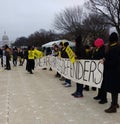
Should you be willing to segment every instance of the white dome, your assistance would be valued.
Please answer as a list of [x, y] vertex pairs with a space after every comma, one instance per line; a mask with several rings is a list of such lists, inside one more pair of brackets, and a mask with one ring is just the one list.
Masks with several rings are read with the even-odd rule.
[[6, 32], [5, 32], [2, 38], [2, 41], [8, 41], [9, 39], [7, 35], [6, 36]]

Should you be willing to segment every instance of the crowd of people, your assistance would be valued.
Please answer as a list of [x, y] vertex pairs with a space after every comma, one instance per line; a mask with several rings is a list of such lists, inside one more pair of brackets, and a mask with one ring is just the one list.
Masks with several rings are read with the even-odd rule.
[[[13, 63], [13, 66], [16, 67], [17, 65], [22, 66], [23, 66], [25, 59], [26, 61], [26, 70], [31, 74], [33, 74], [32, 70], [34, 70], [35, 64], [35, 58], [42, 56], [41, 54], [43, 53], [41, 52], [35, 48], [30, 46], [29, 45], [27, 49], [16, 48], [18, 47], [11, 48], [7, 45], [4, 46], [0, 49], [0, 50], [1, 66], [4, 67], [5, 70], [11, 70], [11, 63]], [[10, 62], [11, 61], [13, 62]]]
[[[107, 109], [104, 111], [107, 113], [115, 113], [119, 107], [118, 100], [118, 95], [120, 92], [120, 80], [119, 76], [120, 72], [120, 46], [119, 41], [118, 43], [119, 38], [117, 33], [113, 32], [109, 37], [108, 41], [109, 41], [107, 45], [104, 44], [104, 40], [100, 38], [97, 38], [94, 42], [92, 46], [87, 45], [83, 45], [82, 38], [80, 34], [75, 40], [75, 46], [74, 55], [76, 59], [90, 59], [99, 60], [104, 66], [103, 79], [101, 88], [97, 90], [98, 91], [97, 95], [92, 99], [97, 100], [99, 100], [99, 104], [104, 104], [108, 102], [107, 97], [107, 92], [111, 93], [111, 106]], [[33, 74], [33, 72], [35, 65], [35, 58], [41, 54], [43, 53], [39, 53], [34, 47], [30, 46], [29, 45], [28, 49], [24, 50], [16, 47], [12, 49], [7, 45], [6, 45], [0, 50], [1, 64], [3, 68], [4, 66], [6, 70], [11, 70], [11, 68], [10, 61], [12, 57], [14, 67], [15, 66], [17, 66], [18, 59], [19, 61], [19, 67], [20, 65], [21, 67], [26, 59], [26, 70], [31, 74]], [[66, 50], [69, 45], [68, 41], [64, 43], [62, 42], [61, 41], [59, 45], [55, 44], [53, 44], [52, 48], [48, 47], [49, 48], [43, 48], [43, 52], [44, 56], [51, 55], [57, 57], [65, 58], [69, 58], [69, 56]], [[81, 83], [76, 82], [76, 87], [75, 91], [71, 95], [76, 98], [81, 98], [84, 96], [83, 93], [84, 90], [89, 91], [90, 87]], [[55, 77], [59, 78], [60, 80], [65, 82], [61, 84], [68, 88], [72, 86], [71, 84], [71, 80], [61, 76], [57, 71]], [[96, 91], [95, 87], [90, 88], [95, 91]], [[44, 71], [47, 68], [43, 68]], [[52, 70], [50, 67], [50, 71]]]
[[[120, 46], [119, 41], [118, 43], [119, 38], [117, 33], [113, 32], [109, 37], [108, 42], [105, 46], [104, 41], [104, 40], [100, 38], [97, 38], [92, 46], [82, 44], [82, 38], [80, 34], [75, 40], [75, 51], [74, 51], [76, 60], [77, 59], [90, 59], [99, 60], [104, 66], [103, 79], [101, 88], [99, 89], [97, 95], [92, 99], [96, 100], [99, 100], [98, 104], [104, 104], [108, 102], [107, 97], [107, 92], [111, 93], [111, 106], [107, 109], [104, 111], [107, 113], [115, 113], [119, 107], [118, 100], [118, 95], [120, 91], [120, 80], [119, 76], [120, 72]], [[63, 43], [62, 41], [59, 45], [54, 44], [53, 47], [53, 51], [55, 52], [51, 52], [48, 54], [53, 54], [54, 56], [58, 56], [62, 58], [69, 58], [69, 57], [66, 51], [67, 46], [69, 45], [68, 42]], [[90, 87], [86, 85], [84, 86], [82, 82], [81, 83], [76, 82], [76, 88], [75, 92], [71, 94], [72, 96], [76, 98], [80, 98], [83, 97], [83, 92], [84, 90], [89, 91], [90, 89]], [[71, 87], [71, 80], [63, 77], [57, 72], [58, 73], [54, 76], [60, 78], [61, 81], [65, 81], [66, 82], [62, 83], [66, 87]], [[92, 90], [96, 91], [96, 87], [92, 87]], [[50, 48], [48, 48], [49, 50], [50, 52]]]
[[25, 49], [17, 48], [18, 47], [10, 48], [7, 44], [1, 48], [0, 51], [1, 64], [2, 68], [3, 66], [5, 70], [11, 70], [11, 62], [9, 61], [12, 61], [13, 65], [16, 66], [17, 66], [17, 65], [19, 61], [19, 66], [22, 66], [24, 62], [25, 56], [26, 49], [25, 51]]

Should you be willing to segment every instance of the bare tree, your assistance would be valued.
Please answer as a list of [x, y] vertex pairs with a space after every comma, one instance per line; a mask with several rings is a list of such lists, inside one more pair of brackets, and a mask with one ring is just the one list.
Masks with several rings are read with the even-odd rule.
[[86, 4], [89, 5], [89, 9], [93, 10], [91, 11], [99, 14], [101, 14], [109, 20], [105, 23], [112, 25], [111, 26], [115, 27], [117, 31], [119, 34], [120, 36], [120, 0], [88, 0], [90, 1]]
[[104, 39], [106, 41], [109, 29], [109, 25], [106, 25], [105, 21], [106, 23], [107, 19], [100, 15], [96, 14], [92, 13], [94, 14], [89, 14], [83, 21], [83, 26], [85, 41], [87, 42], [88, 39], [91, 43], [97, 38], [100, 37]]
[[16, 46], [19, 47], [23, 46], [27, 46], [28, 39], [25, 37], [19, 37], [21, 38], [17, 38], [13, 44], [12, 42], [12, 46]]
[[37, 31], [29, 36], [28, 38], [29, 44], [36, 46], [40, 46], [45, 43], [49, 42], [53, 40], [55, 40], [56, 36], [56, 33], [55, 35], [54, 31], [51, 30], [47, 31], [43, 29], [39, 30], [41, 31]]
[[40, 30], [35, 32], [28, 36], [28, 38], [24, 37], [20, 37], [16, 39], [14, 43], [11, 45], [19, 47], [24, 46], [30, 46], [28, 45], [32, 46], [36, 46], [39, 47], [45, 43], [55, 40], [56, 40], [58, 36], [55, 32], [51, 30], [47, 31], [43, 29]]
[[74, 35], [78, 35], [78, 33], [81, 33], [81, 29], [82, 21], [83, 12], [82, 8], [79, 7], [81, 6], [79, 6], [72, 8], [68, 8], [64, 10], [64, 11], [57, 15], [56, 14], [54, 25], [56, 29], [61, 31], [65, 33], [72, 33]]

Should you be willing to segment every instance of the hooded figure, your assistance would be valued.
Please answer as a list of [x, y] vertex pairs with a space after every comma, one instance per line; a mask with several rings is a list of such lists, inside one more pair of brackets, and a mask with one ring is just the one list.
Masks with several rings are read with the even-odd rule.
[[107, 113], [113, 113], [117, 112], [117, 108], [119, 107], [118, 102], [118, 93], [120, 93], [120, 74], [119, 76], [120, 72], [120, 46], [118, 42], [118, 37], [117, 33], [113, 32], [109, 37], [109, 41], [105, 56], [104, 61], [104, 68], [103, 79], [103, 83], [102, 87], [108, 92], [111, 93], [112, 103], [111, 101], [111, 106], [107, 109], [104, 111]]

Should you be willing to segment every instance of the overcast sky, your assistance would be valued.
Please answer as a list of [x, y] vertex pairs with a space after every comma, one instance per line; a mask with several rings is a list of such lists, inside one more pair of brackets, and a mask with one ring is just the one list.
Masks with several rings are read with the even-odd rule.
[[47, 29], [45, 30], [53, 29], [53, 24], [55, 16], [55, 14], [59, 14], [61, 12], [66, 8], [75, 6], [83, 4], [83, 2], [81, 1], [85, 1], [87, 0], [0, 0], [0, 41], [2, 38], [2, 34], [3, 36], [4, 31], [6, 31], [8, 35], [10, 40], [15, 40], [17, 37], [26, 36], [26, 37], [32, 33], [39, 30], [40, 29]]

